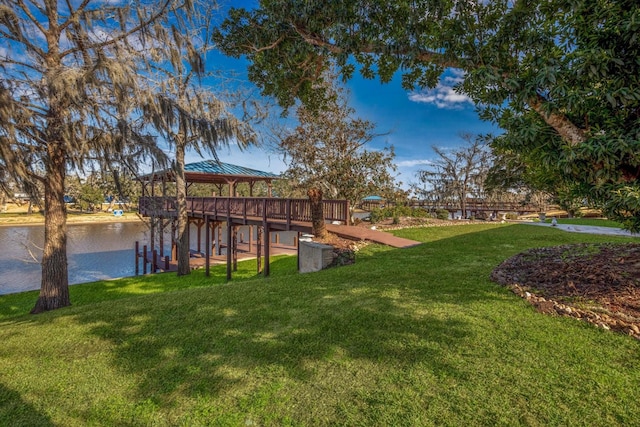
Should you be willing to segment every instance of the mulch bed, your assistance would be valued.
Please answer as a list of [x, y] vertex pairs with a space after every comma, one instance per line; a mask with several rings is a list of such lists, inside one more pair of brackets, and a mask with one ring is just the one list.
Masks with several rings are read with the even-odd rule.
[[518, 295], [526, 299], [543, 313], [575, 317], [593, 323], [600, 327], [618, 331], [640, 339], [640, 244], [581, 244], [531, 249], [510, 258], [498, 266], [491, 275], [492, 280], [511, 289]]

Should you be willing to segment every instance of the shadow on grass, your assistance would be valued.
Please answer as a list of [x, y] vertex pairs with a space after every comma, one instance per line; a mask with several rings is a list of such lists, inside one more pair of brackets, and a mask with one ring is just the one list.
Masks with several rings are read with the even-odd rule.
[[[295, 381], [313, 381], [322, 364], [361, 360], [383, 373], [387, 367], [410, 369], [416, 366], [426, 366], [433, 375], [447, 377], [463, 375], [449, 361], [448, 355], [469, 342], [478, 332], [464, 316], [447, 312], [447, 304], [466, 305], [490, 302], [499, 298], [485, 287], [464, 282], [470, 278], [477, 282], [478, 271], [485, 276], [490, 270], [488, 263], [478, 264], [485, 251], [479, 251], [471, 257], [450, 253], [456, 246], [467, 254], [469, 234], [428, 242], [420, 246], [399, 250], [373, 245], [354, 265], [311, 274], [295, 275], [295, 258], [280, 258], [272, 262], [273, 277], [226, 283], [213, 287], [146, 296], [144, 300], [126, 299], [119, 302], [117, 312], [106, 310], [99, 305], [77, 312], [76, 318], [91, 325], [91, 333], [116, 345], [114, 361], [123, 373], [143, 376], [138, 391], [140, 396], [151, 396], [164, 406], [182, 393], [192, 396], [219, 396], [237, 386], [251, 388], [260, 373], [276, 371], [284, 378]], [[495, 233], [502, 234], [501, 230], [489, 230], [486, 244], [495, 244]], [[471, 273], [450, 275], [447, 271], [470, 269]]]
[[[275, 286], [254, 281], [249, 284], [229, 284], [220, 289], [197, 289], [184, 294], [176, 294], [170, 299], [154, 296], [148, 298], [143, 307], [139, 301], [125, 300], [119, 304], [123, 316], [114, 316], [99, 308], [85, 311], [79, 316], [80, 320], [93, 324], [92, 333], [99, 337], [116, 343], [115, 361], [124, 372], [143, 376], [139, 391], [140, 396], [154, 396], [161, 400], [174, 398], [177, 390], [193, 395], [219, 395], [241, 380], [251, 383], [250, 377], [263, 370], [276, 370], [292, 380], [312, 381], [319, 363], [340, 360], [366, 360], [383, 366], [410, 367], [416, 364], [428, 364], [434, 372], [455, 375], [443, 352], [454, 347], [467, 334], [464, 321], [428, 315], [413, 316], [396, 298], [385, 296], [387, 289], [340, 287], [331, 283], [321, 286], [310, 286], [311, 282]], [[430, 304], [415, 293], [413, 304]]]
[[[462, 378], [470, 373], [461, 372], [449, 356], [461, 353], [485, 332], [486, 322], [475, 322], [472, 312], [479, 307], [500, 306], [508, 292], [486, 281], [491, 269], [504, 259], [529, 247], [604, 239], [530, 227], [514, 234], [506, 227], [494, 228], [448, 236], [446, 231], [425, 229], [401, 232], [426, 243], [413, 248], [398, 250], [373, 245], [358, 256], [355, 265], [302, 275], [292, 273], [296, 258], [274, 259], [271, 278], [256, 278], [253, 264], [245, 270], [248, 280], [145, 296], [121, 299], [117, 303], [105, 302], [30, 318], [31, 322], [49, 322], [59, 317], [69, 316], [69, 321], [84, 324], [90, 334], [112, 344], [112, 361], [118, 371], [139, 378], [136, 392], [141, 401], [151, 400], [158, 405], [179, 405], [183, 397], [224, 396], [236, 393], [246, 394], [264, 387], [261, 381], [315, 382], [329, 365], [340, 372], [342, 366], [358, 365], [370, 382], [356, 387], [372, 386], [390, 370], [408, 371], [417, 368], [436, 377]], [[153, 283], [162, 276], [154, 276], [145, 286], [170, 289], [171, 281]], [[340, 379], [339, 387], [350, 387], [349, 380]], [[482, 312], [480, 316], [491, 317], [491, 313]]]
[[47, 416], [41, 413], [32, 405], [23, 400], [20, 394], [8, 388], [0, 383], [0, 425], [44, 427], [56, 425]]

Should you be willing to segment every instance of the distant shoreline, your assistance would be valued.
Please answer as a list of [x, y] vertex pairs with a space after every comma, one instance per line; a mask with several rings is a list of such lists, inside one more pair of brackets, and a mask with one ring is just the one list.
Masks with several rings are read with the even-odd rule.
[[[130, 222], [146, 222], [134, 213], [130, 213], [122, 216], [109, 216], [103, 215], [95, 217], [88, 216], [92, 214], [87, 214], [87, 216], [71, 216], [67, 217], [67, 225], [103, 224]], [[44, 226], [44, 217], [39, 214], [35, 214], [29, 219], [13, 217], [5, 218], [0, 213], [0, 227], [23, 226]]]

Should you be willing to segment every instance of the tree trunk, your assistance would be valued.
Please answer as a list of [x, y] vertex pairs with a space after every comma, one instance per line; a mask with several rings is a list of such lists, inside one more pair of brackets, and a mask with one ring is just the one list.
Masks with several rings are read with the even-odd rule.
[[321, 239], [327, 237], [327, 232], [324, 217], [322, 198], [323, 194], [321, 190], [317, 188], [310, 188], [307, 193], [310, 201], [312, 224], [312, 234]]
[[185, 275], [189, 275], [191, 271], [189, 263], [190, 258], [188, 220], [186, 198], [186, 184], [184, 172], [185, 164], [185, 153], [184, 144], [176, 143], [176, 162], [175, 166], [177, 207], [178, 213], [177, 221], [178, 225], [177, 230], [177, 274], [180, 276]]
[[45, 164], [47, 177], [44, 181], [45, 213], [45, 229], [41, 286], [39, 297], [31, 313], [35, 314], [45, 311], [52, 310], [70, 305], [68, 279], [67, 250], [67, 241], [66, 212], [64, 201], [64, 184], [66, 172], [65, 154], [61, 144], [53, 144], [48, 145], [49, 162]]

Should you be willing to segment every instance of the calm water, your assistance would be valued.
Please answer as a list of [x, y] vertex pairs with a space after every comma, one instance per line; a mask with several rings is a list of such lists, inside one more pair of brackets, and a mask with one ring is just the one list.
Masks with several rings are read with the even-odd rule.
[[[134, 249], [135, 241], [149, 242], [147, 227], [142, 223], [132, 223], [82, 224], [68, 226], [68, 263], [70, 284], [74, 284], [119, 277], [135, 275]], [[0, 294], [4, 294], [39, 289], [41, 278], [41, 261], [44, 233], [43, 226], [2, 226], [0, 230]]]
[[[135, 242], [140, 241], [140, 251], [143, 245], [149, 244], [149, 231], [145, 224], [138, 222], [126, 222], [122, 223], [88, 224], [68, 224], [68, 245], [67, 249], [68, 259], [69, 283], [74, 284], [135, 275]], [[1, 226], [0, 231], [0, 295], [39, 289], [41, 280], [41, 260], [44, 235], [44, 226]], [[289, 245], [293, 244], [294, 232], [285, 232], [280, 234], [281, 242]], [[191, 249], [197, 249], [197, 229], [193, 225], [190, 229]], [[165, 234], [165, 254], [169, 254], [170, 236]], [[248, 229], [241, 226], [239, 231], [248, 239]], [[204, 233], [201, 240], [201, 250], [204, 250]], [[254, 228], [254, 242], [256, 237]], [[140, 272], [142, 267], [140, 260]]]

